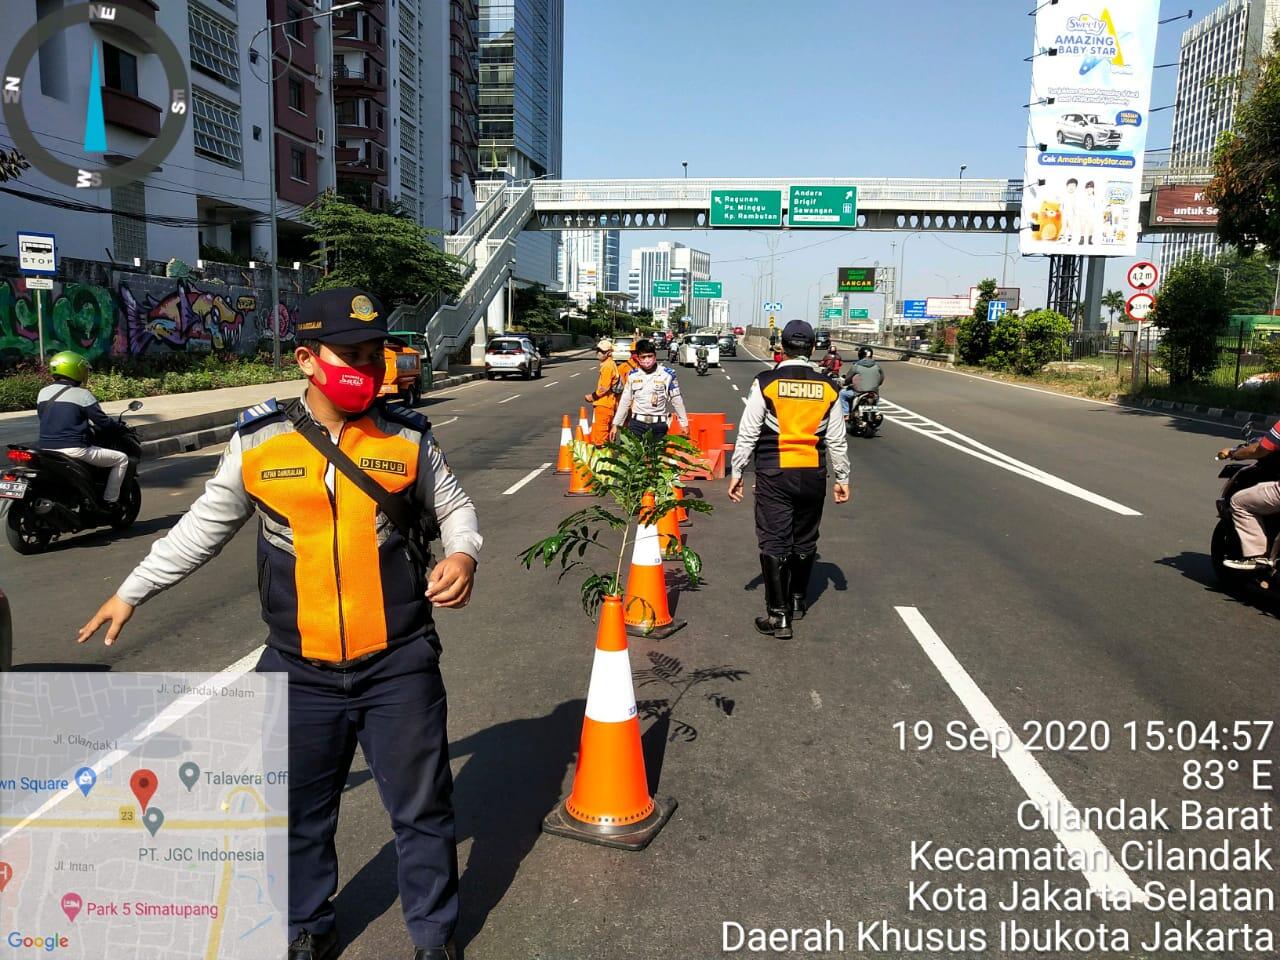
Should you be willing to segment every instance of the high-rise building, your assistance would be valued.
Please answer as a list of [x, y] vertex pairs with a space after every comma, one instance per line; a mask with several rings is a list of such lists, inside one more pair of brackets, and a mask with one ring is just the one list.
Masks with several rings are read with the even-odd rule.
[[[559, 178], [562, 174], [563, 0], [480, 0], [478, 93], [477, 166], [482, 177], [505, 179]], [[518, 239], [515, 271], [518, 278], [557, 287], [558, 237], [554, 232], [527, 231]]]
[[592, 298], [598, 293], [619, 290], [619, 266], [620, 230], [568, 230], [560, 235], [558, 280], [562, 289], [567, 292], [587, 295]]
[[[632, 249], [627, 291], [635, 298], [636, 309], [652, 309], [656, 319], [662, 319], [678, 304], [683, 304], [692, 328], [707, 326], [709, 314], [708, 299], [692, 299], [692, 281], [710, 279], [710, 255], [675, 242], [661, 241], [653, 247]], [[652, 293], [653, 280], [674, 280], [680, 283], [680, 296], [676, 298], [653, 298]]]
[[389, 98], [393, 75], [389, 53], [391, 46], [386, 24], [387, 10], [380, 1], [358, 10], [345, 10], [333, 16], [333, 60], [336, 133], [335, 152], [338, 192], [371, 210], [383, 209], [392, 196], [392, 156], [390, 148], [393, 119]]
[[[1242, 89], [1231, 78], [1246, 77], [1268, 47], [1280, 22], [1280, 0], [1229, 0], [1187, 30], [1182, 35], [1170, 157], [1171, 172], [1204, 170], [1210, 166], [1213, 149], [1220, 134], [1232, 128]], [[1161, 258], [1164, 271], [1195, 250], [1210, 256], [1217, 254], [1217, 237], [1209, 232], [1166, 233]]]
[[[33, 195], [33, 199], [0, 194], [0, 222], [56, 233], [63, 256], [96, 260], [108, 249], [117, 262], [177, 257], [193, 265], [199, 258], [217, 259], [217, 248], [248, 259], [264, 259], [270, 250], [269, 188], [278, 200], [279, 259], [283, 264], [302, 257], [306, 228], [298, 219], [303, 207], [334, 183], [333, 103], [328, 72], [333, 40], [328, 18], [304, 19], [328, 7], [301, 0], [186, 0], [172, 3], [132, 2], [129, 8], [155, 22], [186, 56], [191, 85], [188, 120], [175, 147], [155, 171], [132, 183], [110, 189], [77, 189], [76, 199], [106, 212], [92, 217], [37, 202], [40, 197], [65, 193], [65, 188], [31, 168], [11, 187]], [[71, 27], [41, 46], [23, 94], [24, 110], [46, 142], [82, 143], [92, 59], [74, 52], [98, 47], [102, 66], [103, 115], [112, 156], [136, 157], [158, 133], [170, 94], [158, 57], [129, 33], [99, 22]], [[6, 29], [16, 37], [63, 4], [45, 1], [6, 6]], [[299, 20], [266, 33], [268, 11], [273, 21]], [[274, 130], [268, 130], [267, 96], [273, 96]], [[275, 147], [275, 170], [269, 169], [268, 145]], [[175, 223], [171, 218], [200, 223], [197, 229]]]

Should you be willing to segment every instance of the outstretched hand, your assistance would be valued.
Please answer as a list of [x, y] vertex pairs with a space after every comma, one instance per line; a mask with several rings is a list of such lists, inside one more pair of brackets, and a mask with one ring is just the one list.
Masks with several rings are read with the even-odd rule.
[[105, 624], [110, 624], [106, 633], [105, 642], [107, 646], [113, 645], [125, 624], [133, 615], [135, 607], [114, 595], [99, 608], [95, 614], [77, 633], [77, 642], [82, 644], [92, 638], [99, 628]]

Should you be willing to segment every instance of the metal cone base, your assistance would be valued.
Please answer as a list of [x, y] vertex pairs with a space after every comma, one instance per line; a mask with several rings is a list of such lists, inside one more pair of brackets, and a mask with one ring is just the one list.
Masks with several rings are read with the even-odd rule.
[[542, 821], [542, 831], [549, 834], [620, 849], [638, 851], [645, 849], [666, 824], [678, 806], [678, 801], [669, 797], [654, 797], [654, 811], [645, 819], [632, 824], [612, 826], [591, 824], [575, 818], [567, 811], [565, 801], [561, 801]]
[[666, 639], [687, 625], [686, 621], [674, 619], [670, 623], [660, 627], [656, 627], [646, 630], [643, 625], [627, 625], [626, 630], [627, 635], [631, 637], [658, 640]]

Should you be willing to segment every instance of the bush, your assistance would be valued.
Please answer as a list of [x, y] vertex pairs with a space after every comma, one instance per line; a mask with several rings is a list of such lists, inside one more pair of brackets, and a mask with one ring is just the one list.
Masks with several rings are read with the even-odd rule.
[[34, 408], [39, 390], [48, 382], [37, 373], [12, 373], [0, 378], [0, 411], [20, 411]]
[[1266, 371], [1271, 372], [1280, 372], [1280, 336], [1266, 341], [1261, 345], [1261, 351]]
[[1068, 318], [1052, 310], [1044, 309], [1028, 312], [1023, 318], [1024, 351], [1021, 360], [1021, 372], [1033, 373], [1041, 369], [1045, 364], [1062, 359], [1071, 324]]
[[961, 320], [957, 332], [956, 342], [957, 352], [962, 363], [973, 365], [981, 365], [989, 353], [992, 325], [984, 319], [979, 320], [971, 316]]
[[990, 333], [987, 353], [983, 365], [995, 370], [1018, 371], [1022, 365], [1023, 339], [1024, 330], [1022, 318], [1015, 313], [1006, 312], [995, 324]]

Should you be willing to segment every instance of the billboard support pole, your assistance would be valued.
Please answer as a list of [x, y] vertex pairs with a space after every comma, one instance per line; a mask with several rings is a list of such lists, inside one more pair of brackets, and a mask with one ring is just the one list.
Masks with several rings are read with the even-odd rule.
[[1084, 312], [1083, 331], [1088, 332], [1097, 328], [1100, 322], [1101, 300], [1103, 292], [1106, 264], [1106, 258], [1099, 256], [1089, 256], [1087, 260], [1087, 271], [1085, 281]]

